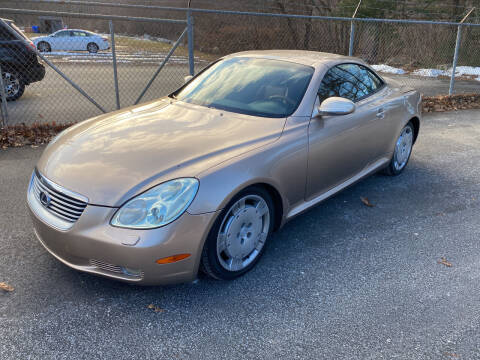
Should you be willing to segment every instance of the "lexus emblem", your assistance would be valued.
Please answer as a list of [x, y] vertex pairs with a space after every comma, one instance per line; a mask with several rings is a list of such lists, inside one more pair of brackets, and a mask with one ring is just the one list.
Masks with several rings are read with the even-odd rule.
[[51, 200], [50, 196], [46, 193], [42, 191], [43, 192], [40, 192], [39, 196], [41, 204], [45, 207], [48, 207], [51, 201]]

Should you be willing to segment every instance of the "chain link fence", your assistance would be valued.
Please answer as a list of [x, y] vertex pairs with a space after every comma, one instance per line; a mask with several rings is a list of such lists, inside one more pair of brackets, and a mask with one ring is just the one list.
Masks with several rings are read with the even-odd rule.
[[[392, 78], [418, 89], [426, 96], [454, 93], [480, 93], [479, 25], [421, 21], [335, 18], [329, 17], [238, 12], [110, 4], [112, 10], [121, 7], [121, 15], [96, 15], [79, 12], [65, 12], [0, 8], [0, 16], [10, 18], [23, 32], [13, 27], [19, 38], [25, 33], [26, 38], [13, 40], [2, 30], [0, 42], [0, 63], [4, 93], [0, 92], [0, 97], [11, 101], [2, 101], [2, 117], [5, 124], [62, 123], [77, 122], [107, 112], [164, 96], [181, 86], [185, 76], [199, 71], [216, 58], [233, 52], [256, 49], [293, 49], [318, 51], [357, 56], [367, 61], [386, 78]], [[25, 72], [38, 63], [45, 68], [45, 75], [40, 79], [27, 79]], [[29, 62], [24, 59], [28, 54]]]

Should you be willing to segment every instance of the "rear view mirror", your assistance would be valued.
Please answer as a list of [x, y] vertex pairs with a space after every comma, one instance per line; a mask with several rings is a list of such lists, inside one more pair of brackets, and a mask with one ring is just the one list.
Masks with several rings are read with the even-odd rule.
[[318, 115], [322, 116], [325, 115], [331, 116], [334, 115], [346, 115], [354, 112], [356, 107], [354, 103], [351, 100], [339, 97], [331, 97], [324, 100], [320, 105], [318, 109]]
[[190, 81], [193, 77], [192, 75], [187, 75], [189, 76], [185, 76], [184, 79], [184, 83], [186, 83]]

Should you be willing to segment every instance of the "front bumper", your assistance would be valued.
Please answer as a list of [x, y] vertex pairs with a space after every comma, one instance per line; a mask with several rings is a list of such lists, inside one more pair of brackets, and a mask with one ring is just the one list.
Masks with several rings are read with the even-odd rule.
[[29, 84], [35, 82], [40, 81], [45, 77], [46, 69], [45, 71], [45, 66], [39, 63], [35, 63], [29, 68], [28, 69], [27, 74], [25, 74], [26, 79], [28, 83]]
[[[178, 219], [172, 223], [160, 228], [148, 230], [140, 230], [116, 228], [108, 223], [117, 209], [112, 208], [88, 205], [81, 216], [70, 229], [63, 231], [56, 229], [45, 223], [32, 207], [29, 200], [29, 208], [37, 238], [50, 253], [63, 263], [75, 269], [127, 282], [145, 285], [159, 285], [191, 281], [196, 277], [204, 242], [215, 217], [215, 213], [209, 213], [198, 215], [192, 215], [186, 212]], [[185, 253], [192, 254], [187, 258], [171, 264], [157, 264], [156, 260], [165, 257]], [[138, 270], [141, 274], [134, 276], [121, 272], [123, 268]], [[128, 242], [136, 245], [125, 245], [121, 242]]]

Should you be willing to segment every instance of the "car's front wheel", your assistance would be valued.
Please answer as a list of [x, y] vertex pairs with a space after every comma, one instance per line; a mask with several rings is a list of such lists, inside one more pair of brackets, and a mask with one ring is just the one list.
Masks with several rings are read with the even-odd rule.
[[[20, 75], [16, 72], [7, 70], [1, 74], [3, 82], [7, 101], [12, 101], [16, 100], [22, 96], [24, 92], [25, 88], [25, 84]], [[1, 102], [1, 97], [0, 100]]]
[[224, 209], [213, 226], [206, 241], [202, 254], [201, 267], [204, 272], [214, 278], [221, 280], [230, 280], [242, 275], [254, 267], [265, 250], [265, 245], [273, 229], [274, 217], [274, 205], [269, 193], [260, 187], [250, 187], [239, 193]]
[[409, 160], [411, 154], [414, 141], [414, 129], [413, 125], [410, 121], [401, 131], [399, 136], [396, 141], [395, 146], [394, 153], [391, 160], [389, 164], [385, 170], [385, 174], [393, 176], [400, 174], [405, 168]]
[[87, 45], [87, 49], [89, 53], [97, 53], [99, 50], [99, 48], [97, 44], [93, 43], [90, 43]]
[[39, 43], [37, 47], [40, 52], [49, 52], [51, 51], [51, 47], [49, 43], [43, 41]]

